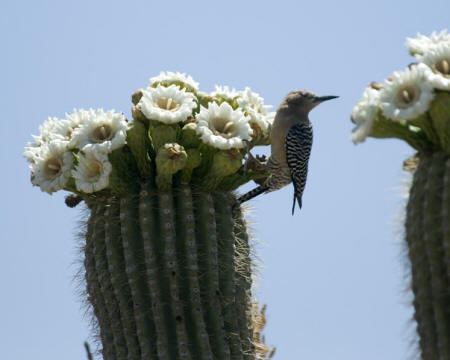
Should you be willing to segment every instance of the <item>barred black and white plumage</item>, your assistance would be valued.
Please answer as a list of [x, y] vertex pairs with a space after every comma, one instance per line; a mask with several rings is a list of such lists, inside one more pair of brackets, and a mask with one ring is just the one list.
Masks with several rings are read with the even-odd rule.
[[310, 123], [305, 123], [301, 122], [291, 127], [286, 137], [286, 157], [289, 169], [290, 169], [292, 181], [294, 186], [294, 197], [293, 201], [292, 214], [294, 214], [296, 199], [301, 210], [302, 205], [302, 196], [306, 183], [308, 168], [308, 163], [311, 151], [313, 136], [312, 127]]
[[302, 207], [302, 197], [306, 182], [308, 167], [308, 163], [311, 151], [313, 135], [312, 128], [308, 115], [311, 110], [322, 102], [336, 98], [338, 96], [318, 96], [306, 90], [296, 90], [288, 93], [279, 106], [271, 129], [271, 154], [265, 168], [270, 174], [266, 181], [261, 185], [238, 198], [236, 203], [242, 203], [255, 197], [260, 194], [277, 190], [293, 182], [294, 188], [294, 197], [292, 211], [294, 214], [296, 200], [300, 208]]

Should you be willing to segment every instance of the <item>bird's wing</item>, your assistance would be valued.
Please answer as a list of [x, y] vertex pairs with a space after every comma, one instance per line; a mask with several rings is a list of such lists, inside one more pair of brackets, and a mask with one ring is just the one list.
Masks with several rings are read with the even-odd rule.
[[308, 166], [308, 162], [311, 150], [313, 137], [312, 128], [311, 124], [299, 123], [291, 127], [286, 137], [285, 143], [286, 151], [286, 157], [288, 165], [291, 171], [291, 176], [295, 191], [293, 203], [292, 213], [294, 213], [295, 206], [295, 202], [297, 199], [300, 209], [302, 206], [302, 195], [306, 182]]

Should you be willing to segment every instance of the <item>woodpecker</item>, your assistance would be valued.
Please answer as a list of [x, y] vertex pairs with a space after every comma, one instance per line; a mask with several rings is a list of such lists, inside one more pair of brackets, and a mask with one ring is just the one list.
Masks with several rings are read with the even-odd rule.
[[[339, 96], [318, 96], [306, 90], [296, 90], [288, 93], [279, 106], [271, 129], [271, 154], [266, 164], [260, 164], [270, 174], [263, 184], [241, 196], [237, 199], [238, 205], [261, 194], [277, 190], [293, 182], [294, 194], [292, 212], [294, 214], [296, 200], [300, 209], [302, 206], [302, 195], [305, 185], [307, 176], [308, 164], [313, 138], [312, 126], [308, 117], [310, 111], [322, 102], [333, 99]], [[253, 161], [257, 161], [249, 151], [248, 155]]]

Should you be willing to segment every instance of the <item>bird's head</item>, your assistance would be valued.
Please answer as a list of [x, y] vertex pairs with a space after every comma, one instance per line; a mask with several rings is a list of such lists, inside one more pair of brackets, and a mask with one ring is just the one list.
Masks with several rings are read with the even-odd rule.
[[312, 109], [321, 103], [325, 101], [333, 99], [339, 96], [319, 96], [313, 93], [306, 90], [295, 90], [288, 93], [284, 99], [281, 105], [282, 107], [286, 107], [290, 110], [293, 110], [297, 112], [309, 113]]

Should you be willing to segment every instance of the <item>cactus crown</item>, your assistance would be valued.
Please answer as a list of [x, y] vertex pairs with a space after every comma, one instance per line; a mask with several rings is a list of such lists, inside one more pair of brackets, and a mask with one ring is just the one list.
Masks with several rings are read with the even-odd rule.
[[161, 191], [171, 188], [173, 184], [189, 183], [197, 185], [204, 189], [230, 191], [251, 180], [266, 175], [242, 169], [242, 161], [248, 147], [270, 144], [270, 126], [275, 114], [270, 112], [260, 96], [247, 88], [243, 91], [232, 91], [225, 87], [210, 94], [198, 91], [198, 84], [191, 77], [178, 73], [164, 73], [152, 78], [147, 88], [138, 90], [132, 95], [132, 115], [135, 121], [128, 121], [122, 113], [99, 110], [78, 110], [66, 115], [66, 119], [49, 118], [40, 128], [40, 134], [26, 145], [24, 154], [30, 164], [32, 183], [50, 194], [61, 189], [69, 191], [87, 200], [112, 195], [122, 196], [143, 181], [152, 181]]
[[417, 62], [411, 64], [403, 71], [394, 72], [383, 84], [374, 82], [365, 89], [361, 100], [354, 106], [351, 119], [356, 125], [352, 135], [352, 140], [356, 143], [364, 141], [367, 136], [378, 138], [401, 138], [421, 153], [429, 153], [440, 151], [450, 154], [450, 77], [449, 73], [450, 55], [450, 34], [443, 30], [439, 35], [433, 34], [429, 37], [419, 34], [416, 38], [408, 39], [407, 44], [408, 49]]

